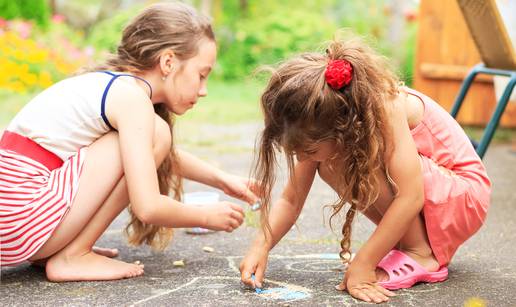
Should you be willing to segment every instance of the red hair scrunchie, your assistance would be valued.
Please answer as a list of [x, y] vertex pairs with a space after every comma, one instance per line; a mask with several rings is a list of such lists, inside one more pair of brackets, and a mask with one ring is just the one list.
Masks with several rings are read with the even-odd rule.
[[338, 59], [336, 60], [330, 60], [327, 66], [325, 73], [325, 77], [326, 81], [330, 87], [336, 90], [339, 90], [350, 83], [352, 79], [352, 73], [353, 69], [351, 63], [346, 60]]

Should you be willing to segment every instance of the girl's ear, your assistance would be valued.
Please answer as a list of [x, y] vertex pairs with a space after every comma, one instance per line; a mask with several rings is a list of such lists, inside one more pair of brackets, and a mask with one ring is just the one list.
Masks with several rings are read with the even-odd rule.
[[172, 72], [174, 64], [177, 60], [174, 53], [171, 49], [166, 49], [168, 50], [163, 51], [160, 56], [159, 66], [163, 76], [167, 76], [168, 75]]

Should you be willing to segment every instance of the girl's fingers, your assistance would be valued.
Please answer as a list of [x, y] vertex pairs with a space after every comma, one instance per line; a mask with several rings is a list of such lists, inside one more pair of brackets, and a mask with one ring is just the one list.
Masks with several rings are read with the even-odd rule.
[[254, 288], [255, 287], [254, 282], [251, 277], [253, 273], [243, 270], [241, 274], [241, 281], [246, 285]]
[[258, 198], [249, 187], [246, 187], [245, 191], [243, 196], [244, 200], [250, 204], [251, 204], [257, 201], [258, 199]]
[[389, 297], [381, 292], [376, 288], [379, 286], [371, 286], [367, 285], [359, 288], [355, 288], [349, 291], [350, 294], [354, 297], [365, 301], [368, 302], [380, 303], [385, 302], [389, 300]]
[[239, 213], [243, 216], [245, 215], [244, 212], [243, 208], [240, 206], [236, 204], [230, 203], [230, 207], [235, 211]]
[[363, 291], [373, 302], [378, 303], [384, 302], [388, 300], [388, 297], [384, 295], [374, 288], [370, 287], [372, 288], [367, 288], [363, 289]]
[[235, 229], [239, 227], [243, 222], [243, 220], [240, 220], [233, 218], [231, 220], [231, 226], [235, 227], [233, 228]]
[[[256, 180], [255, 179], [251, 179], [248, 184], [249, 189], [258, 197], [263, 196], [264, 193], [262, 184]], [[257, 201], [256, 199], [255, 201]]]
[[232, 218], [226, 223], [228, 223], [225, 229], [226, 232], [231, 232], [240, 226], [242, 224], [239, 221], [233, 218]]
[[263, 267], [259, 266], [256, 268], [255, 275], [254, 286], [258, 288], [262, 288], [262, 286], [264, 275], [264, 269], [266, 268], [261, 268]]
[[245, 215], [243, 213], [235, 211], [234, 211], [229, 215], [233, 218], [239, 221], [240, 223], [241, 224], [244, 220]]
[[387, 289], [382, 287], [382, 286], [377, 285], [375, 286], [377, 290], [386, 296], [391, 297], [396, 296], [396, 293], [393, 292]]
[[356, 298], [367, 302], [371, 302], [372, 301], [370, 297], [363, 291], [359, 289], [353, 289], [355, 290], [350, 290], [349, 292], [352, 296]]

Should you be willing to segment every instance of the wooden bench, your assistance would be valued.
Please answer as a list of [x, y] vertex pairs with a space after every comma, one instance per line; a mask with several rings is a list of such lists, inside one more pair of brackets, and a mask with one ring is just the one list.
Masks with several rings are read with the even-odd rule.
[[501, 117], [505, 110], [510, 98], [516, 84], [516, 54], [495, 2], [495, 0], [456, 0], [464, 17], [465, 21], [479, 52], [482, 62], [473, 67], [463, 82], [459, 92], [451, 110], [451, 114], [455, 119], [458, 114], [469, 89], [475, 78], [480, 75], [507, 76], [509, 80], [498, 101], [491, 117], [476, 148], [478, 154], [482, 159], [498, 126]]

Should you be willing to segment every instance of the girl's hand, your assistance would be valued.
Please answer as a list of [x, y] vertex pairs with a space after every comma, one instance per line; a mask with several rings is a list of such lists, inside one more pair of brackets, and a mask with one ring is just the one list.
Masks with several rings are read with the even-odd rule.
[[378, 285], [377, 282], [376, 273], [374, 267], [372, 269], [355, 262], [351, 262], [347, 270], [343, 281], [335, 288], [341, 291], [346, 290], [355, 298], [368, 302], [380, 303], [388, 301], [390, 297], [395, 296], [395, 293], [388, 290]]
[[225, 201], [208, 206], [204, 206], [206, 213], [206, 220], [205, 225], [202, 225], [202, 227], [213, 230], [220, 230], [228, 232], [231, 232], [242, 224], [244, 220], [244, 211], [239, 205], [235, 204]]
[[[256, 246], [256, 243], [255, 246], [249, 249], [246, 255], [240, 264], [239, 269], [241, 273], [241, 281], [248, 286], [255, 288], [262, 288], [263, 281], [268, 259], [269, 252], [267, 247], [263, 246]], [[252, 277], [253, 273], [255, 276], [254, 280]]]
[[256, 180], [245, 178], [225, 173], [222, 177], [221, 190], [227, 195], [239, 199], [248, 203], [253, 204], [259, 200], [260, 191], [260, 187]]

